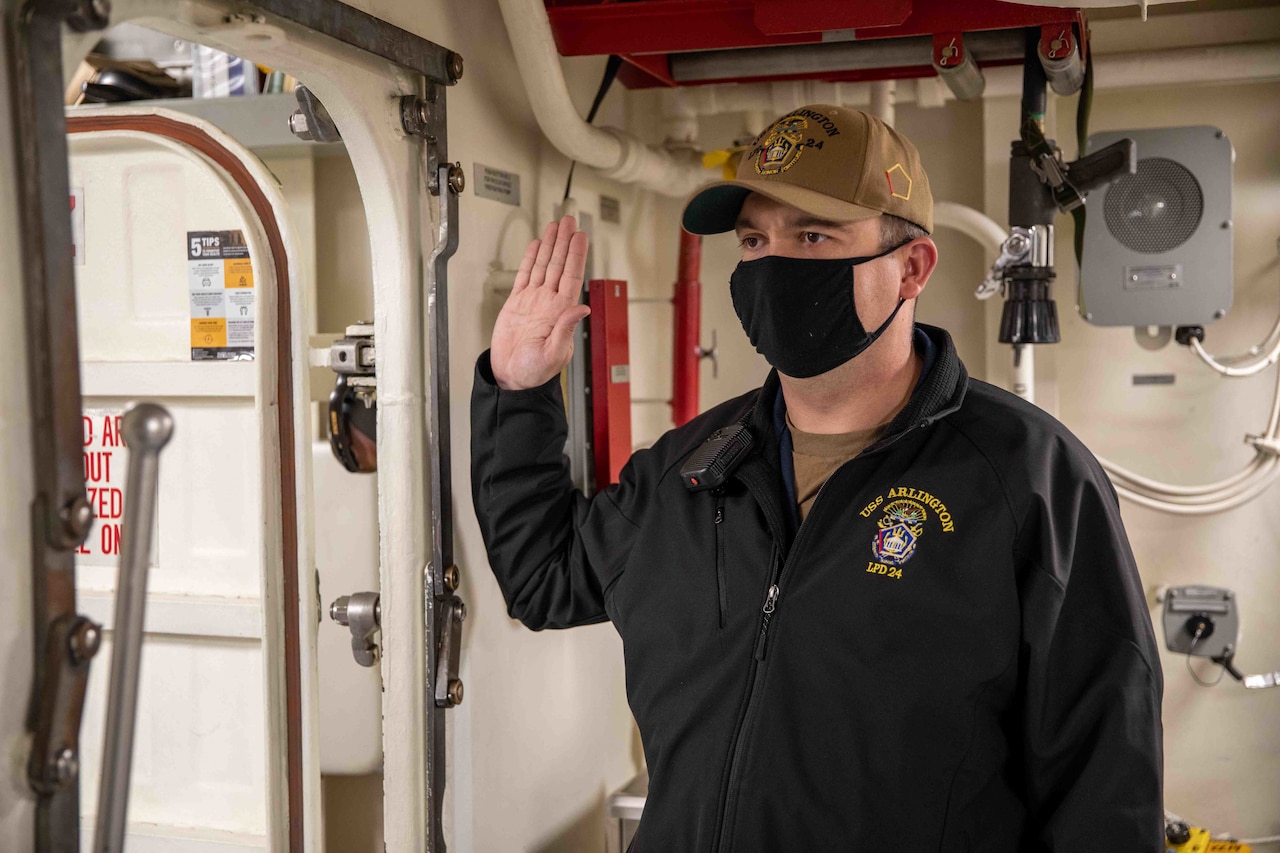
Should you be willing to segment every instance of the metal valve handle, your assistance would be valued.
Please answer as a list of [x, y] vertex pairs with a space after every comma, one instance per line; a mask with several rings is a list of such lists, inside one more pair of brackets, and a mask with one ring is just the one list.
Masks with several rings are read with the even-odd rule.
[[95, 853], [123, 853], [133, 746], [150, 550], [158, 492], [159, 453], [172, 437], [173, 419], [164, 407], [151, 403], [139, 403], [124, 414], [121, 431], [129, 451], [119, 573], [117, 582], [113, 648], [94, 848]]
[[716, 330], [712, 329], [712, 343], [709, 348], [705, 348], [699, 345], [696, 349], [696, 353], [699, 360], [704, 359], [711, 359], [713, 368], [713, 378], [718, 378], [718, 346]]

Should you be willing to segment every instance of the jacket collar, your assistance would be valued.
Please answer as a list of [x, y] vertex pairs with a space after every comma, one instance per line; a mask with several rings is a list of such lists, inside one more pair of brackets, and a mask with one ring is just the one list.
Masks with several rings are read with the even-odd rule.
[[[944, 329], [918, 323], [917, 328], [925, 333], [937, 348], [937, 356], [931, 369], [918, 383], [907, 404], [891, 422], [883, 438], [865, 452], [875, 452], [893, 444], [916, 428], [923, 428], [961, 408], [968, 384], [968, 374], [958, 355], [951, 337]], [[774, 409], [777, 396], [781, 391], [777, 370], [771, 370], [753, 404], [742, 416], [752, 432], [757, 449], [743, 464], [738, 474], [760, 503], [778, 541], [789, 543], [791, 533], [780, 464], [779, 445], [774, 427]]]
[[[929, 338], [937, 349], [937, 356], [931, 369], [917, 384], [907, 404], [893, 419], [877, 447], [891, 443], [913, 428], [925, 426], [958, 410], [962, 404], [967, 388], [968, 374], [956, 351], [953, 340], [946, 330], [925, 324], [915, 324]], [[777, 370], [771, 370], [754, 402], [748, 422], [756, 439], [762, 439], [772, 435], [776, 399], [781, 390]], [[776, 441], [772, 449], [776, 457]]]

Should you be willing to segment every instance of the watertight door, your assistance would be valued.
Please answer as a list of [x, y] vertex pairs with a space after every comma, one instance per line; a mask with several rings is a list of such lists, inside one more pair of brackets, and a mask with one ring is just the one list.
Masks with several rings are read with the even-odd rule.
[[[132, 853], [183, 853], [321, 850], [314, 671], [318, 613], [307, 502], [311, 450], [304, 326], [293, 237], [282, 197], [271, 176], [250, 152], [200, 120], [152, 109], [123, 109], [69, 118], [69, 146], [84, 403], [85, 478], [98, 520], [76, 560], [81, 611], [106, 625], [109, 645], [126, 459], [117, 418], [129, 400], [151, 400], [167, 406], [175, 421], [174, 437], [161, 460], [157, 529], [150, 572], [126, 850]], [[108, 667], [100, 663], [93, 668], [83, 725], [83, 849], [93, 836]]]

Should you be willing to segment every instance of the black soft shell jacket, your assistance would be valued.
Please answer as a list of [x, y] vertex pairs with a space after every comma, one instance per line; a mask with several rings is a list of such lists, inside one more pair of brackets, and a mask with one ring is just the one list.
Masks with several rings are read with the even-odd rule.
[[[968, 377], [946, 332], [922, 326], [937, 347], [937, 359], [883, 439], [833, 473], [797, 532], [792, 532], [771, 417], [779, 380], [705, 413], [632, 457], [617, 483], [590, 499], [573, 489], [563, 451], [567, 428], [558, 382], [518, 393], [498, 390], [484, 354], [478, 364], [472, 402], [473, 498], [492, 567], [513, 616], [535, 631], [612, 620], [624, 642], [627, 692], [644, 743], [651, 791], [632, 850], [641, 853], [724, 851], [1163, 851], [1161, 728], [1162, 679], [1149, 615], [1113, 489], [1094, 458], [1058, 421], [1014, 396]], [[678, 477], [680, 465], [714, 430], [746, 419], [757, 447], [721, 491], [689, 492]]]

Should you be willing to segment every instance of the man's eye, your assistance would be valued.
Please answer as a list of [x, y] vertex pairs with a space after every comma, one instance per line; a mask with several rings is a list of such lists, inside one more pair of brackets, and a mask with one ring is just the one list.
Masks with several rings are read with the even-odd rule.
[[758, 247], [760, 238], [752, 236], [748, 236], [741, 239], [739, 242], [740, 248], [750, 249], [754, 249]]
[[818, 244], [830, 238], [826, 235], [813, 232], [804, 232], [803, 237], [804, 241], [809, 244]]

